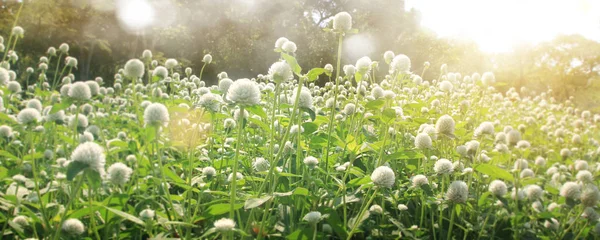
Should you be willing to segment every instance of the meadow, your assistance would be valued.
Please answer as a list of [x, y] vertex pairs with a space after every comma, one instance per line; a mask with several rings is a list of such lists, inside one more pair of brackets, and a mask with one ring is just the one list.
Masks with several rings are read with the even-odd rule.
[[[571, 100], [557, 101], [550, 90], [538, 92], [524, 88], [500, 92], [493, 72], [471, 73], [451, 72], [452, 67], [444, 64], [435, 80], [422, 78], [430, 66], [426, 61], [423, 72], [411, 72], [411, 58], [388, 50], [380, 63], [364, 56], [353, 65], [340, 66], [344, 39], [360, 30], [352, 29], [352, 17], [344, 11], [334, 16], [333, 27], [322, 33], [338, 37], [337, 62], [313, 68], [299, 65], [295, 53], [301, 51], [291, 39], [280, 38], [272, 44], [280, 56], [264, 74], [233, 80], [224, 72], [218, 73], [218, 84], [210, 86], [203, 81], [203, 69], [183, 68], [176, 58], [157, 61], [148, 49], [118, 68], [113, 79], [76, 79], [72, 73], [79, 61], [69, 55], [69, 43], [47, 49], [37, 64], [20, 73], [10, 66], [20, 62], [15, 47], [28, 32], [16, 25], [9, 36], [1, 39], [0, 94], [0, 239], [328, 239], [594, 239], [600, 237], [598, 177], [600, 149], [600, 115], [578, 107]], [[214, 57], [205, 54], [202, 63], [209, 66]], [[325, 84], [316, 84], [318, 79], [327, 79]]]

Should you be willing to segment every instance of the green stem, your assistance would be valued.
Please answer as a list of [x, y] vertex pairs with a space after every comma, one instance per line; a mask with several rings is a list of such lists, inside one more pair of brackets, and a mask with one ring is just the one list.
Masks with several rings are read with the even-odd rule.
[[339, 77], [341, 61], [341, 57], [343, 41], [343, 34], [339, 34], [338, 47], [337, 60], [336, 69], [335, 84], [333, 89], [334, 95], [333, 105], [332, 106], [330, 116], [328, 127], [327, 146], [325, 150], [325, 168], [328, 178], [329, 174], [329, 160], [328, 162], [330, 147], [331, 149], [331, 136], [333, 128], [334, 122], [335, 111], [337, 102], [338, 92]]
[[356, 230], [366, 210], [371, 204], [377, 194], [377, 193], [379, 189], [377, 187], [374, 192], [370, 197], [368, 201], [363, 207], [359, 213], [359, 214], [355, 220], [350, 232], [348, 235], [347, 240], [353, 239], [352, 238], [352, 236]]
[[455, 214], [455, 207], [453, 204], [451, 211], [451, 215], [449, 229], [447, 234], [447, 238], [446, 238], [447, 240], [451, 239], [453, 226], [454, 222]]
[[243, 127], [244, 115], [244, 107], [240, 105], [240, 117], [237, 122], [238, 132], [237, 139], [236, 150], [234, 158], [232, 173], [231, 187], [230, 206], [229, 218], [234, 220], [235, 214], [235, 203], [236, 199], [237, 181], [237, 174], [238, 166], [239, 152], [241, 147]]
[[[18, 20], [24, 4], [24, 2], [21, 2], [21, 4], [17, 13], [11, 29], [11, 33], [9, 39], [9, 40], [7, 43], [7, 48], [10, 48], [10, 44], [12, 39], [13, 39], [12, 28], [13, 30], [15, 26], [16, 27]], [[4, 55], [2, 59], [2, 63], [6, 58], [7, 54], [8, 53], [10, 49], [5, 49]], [[15, 43], [17, 38], [18, 40], [18, 36], [15, 36]]]

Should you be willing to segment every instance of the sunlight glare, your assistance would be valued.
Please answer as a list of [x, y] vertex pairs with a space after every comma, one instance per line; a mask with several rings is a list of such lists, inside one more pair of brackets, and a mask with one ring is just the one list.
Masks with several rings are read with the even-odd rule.
[[154, 23], [155, 17], [155, 11], [151, 4], [144, 0], [119, 0], [117, 3], [117, 15], [121, 25], [125, 30], [135, 34], [139, 34], [143, 30], [147, 28]]

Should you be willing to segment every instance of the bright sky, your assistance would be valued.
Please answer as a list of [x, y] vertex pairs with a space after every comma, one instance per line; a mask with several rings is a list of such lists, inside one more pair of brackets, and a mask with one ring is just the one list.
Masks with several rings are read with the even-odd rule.
[[485, 52], [501, 52], [510, 51], [515, 43], [523, 42], [536, 43], [552, 39], [558, 34], [582, 34], [588, 38], [600, 41], [600, 0], [406, 0], [406, 9], [415, 8], [422, 13], [422, 25], [433, 30], [441, 37], [456, 37], [474, 40]]

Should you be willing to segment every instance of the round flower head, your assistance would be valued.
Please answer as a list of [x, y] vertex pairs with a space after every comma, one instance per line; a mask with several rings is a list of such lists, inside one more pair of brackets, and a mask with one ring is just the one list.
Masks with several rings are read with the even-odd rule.
[[349, 31], [352, 27], [352, 18], [350, 14], [346, 12], [340, 12], [335, 15], [333, 21], [333, 29], [338, 30], [336, 31], [344, 32]]
[[426, 176], [419, 174], [420, 175], [416, 175], [411, 178], [412, 186], [415, 187], [419, 187], [423, 185], [429, 185], [428, 180]]
[[451, 92], [453, 88], [453, 84], [449, 81], [445, 80], [441, 82], [440, 81], [439, 88], [440, 90], [444, 92]]
[[199, 100], [198, 102], [200, 106], [201, 106], [207, 110], [213, 112], [217, 112], [219, 111], [222, 100], [220, 96], [211, 93], [207, 93], [203, 95], [202, 95]]
[[18, 225], [23, 228], [29, 226], [29, 221], [27, 217], [23, 216], [15, 216], [12, 221]]
[[316, 224], [320, 221], [321, 221], [322, 214], [320, 212], [316, 211], [314, 211], [307, 213], [302, 219], [310, 224]]
[[77, 124], [77, 127], [82, 128], [86, 128], [89, 124], [88, 118], [84, 115], [80, 114], [78, 114], [76, 118], [74, 115], [71, 117], [70, 118], [68, 124], [71, 128], [75, 127], [75, 124]]
[[6, 125], [2, 125], [1, 127], [0, 125], [0, 138], [7, 138], [12, 136], [12, 129], [11, 127]]
[[161, 126], [159, 125], [166, 126], [168, 123], [170, 118], [169, 117], [169, 113], [167, 109], [164, 104], [158, 103], [152, 103], [145, 108], [144, 115], [144, 119], [145, 123], [150, 125], [157, 126]]
[[581, 182], [584, 183], [592, 183], [594, 180], [593, 174], [590, 171], [586, 170], [580, 170], [576, 175], [576, 179]]
[[312, 169], [319, 165], [317, 164], [319, 163], [317, 158], [311, 156], [307, 156], [303, 161], [305, 165], [311, 169]]
[[284, 37], [281, 37], [277, 39], [275, 43], [275, 49], [281, 49], [284, 43], [289, 41], [288, 39]]
[[524, 190], [525, 190], [526, 195], [529, 200], [536, 200], [542, 197], [543, 195], [543, 190], [540, 186], [536, 185], [527, 185], [529, 186], [525, 186]]
[[153, 77], [157, 77], [161, 79], [166, 79], [164, 78], [168, 77], [168, 71], [165, 67], [161, 66], [158, 66], [153, 70], [152, 75]]
[[489, 191], [494, 195], [498, 197], [503, 197], [507, 192], [507, 187], [505, 183], [503, 181], [499, 180], [495, 180], [491, 182], [489, 186]]
[[80, 220], [72, 218], [64, 221], [62, 225], [62, 230], [69, 235], [74, 236], [78, 236], [83, 234], [85, 230], [85, 228], [83, 224]]
[[93, 170], [97, 171], [103, 175], [104, 173], [105, 160], [104, 149], [97, 144], [92, 142], [87, 142], [82, 144], [81, 144], [75, 149], [71, 155], [71, 161], [76, 162], [83, 164]]
[[345, 75], [349, 78], [351, 78], [356, 73], [356, 69], [355, 66], [351, 65], [346, 65], [343, 67], [343, 71]]
[[85, 82], [88, 86], [90, 89], [91, 95], [93, 96], [98, 95], [100, 91], [100, 87], [98, 83], [96, 81], [90, 80]]
[[390, 167], [386, 166], [381, 166], [379, 167], [378, 167], [373, 171], [371, 175], [371, 179], [376, 186], [390, 188], [394, 185], [395, 181], [395, 174], [393, 170]]
[[227, 92], [227, 98], [233, 102], [239, 105], [244, 106], [250, 106], [255, 105], [260, 103], [261, 97], [260, 89], [256, 83], [248, 79], [239, 79], [233, 83]]
[[80, 101], [86, 101], [90, 99], [92, 95], [90, 87], [84, 82], [76, 82], [72, 84], [69, 86], [68, 96], [75, 100]]
[[394, 57], [390, 65], [390, 72], [391, 74], [396, 73], [400, 73], [402, 74], [410, 72], [411, 65], [411, 61], [409, 57], [403, 54], [401, 54]]
[[291, 53], [295, 53], [297, 49], [297, 47], [295, 43], [291, 41], [287, 41], [282, 45], [282, 49], [284, 52]]
[[165, 67], [169, 69], [173, 69], [174, 68], [178, 65], [178, 61], [174, 59], [170, 58], [165, 61]]
[[22, 91], [21, 86], [19, 82], [15, 81], [9, 81], [8, 86], [7, 84], [7, 88], [10, 92], [14, 93], [18, 93]]
[[56, 48], [54, 47], [49, 47], [47, 51], [47, 54], [50, 56], [56, 56]]
[[356, 64], [356, 68], [358, 72], [362, 73], [366, 73], [370, 71], [371, 69], [372, 60], [368, 57], [366, 56], [357, 60]]
[[225, 232], [233, 230], [235, 228], [236, 224], [232, 219], [227, 218], [223, 218], [214, 222], [214, 226], [217, 231], [221, 232]]
[[484, 86], [490, 86], [494, 84], [495, 82], [495, 77], [493, 73], [491, 72], [486, 72], [481, 76], [481, 80]]
[[600, 193], [598, 189], [595, 185], [591, 184], [588, 184], [584, 186], [580, 196], [581, 203], [585, 206], [590, 207], [595, 207], [597, 203], [600, 199]]
[[209, 178], [214, 177], [216, 174], [216, 169], [212, 167], [206, 167], [202, 169], [202, 175]]
[[126, 62], [124, 68], [125, 77], [126, 76], [133, 78], [138, 78], [143, 77], [145, 70], [144, 63], [138, 59], [131, 59]]
[[435, 126], [437, 133], [446, 134], [444, 135], [452, 136], [454, 135], [455, 127], [455, 123], [454, 119], [450, 116], [448, 115], [444, 115], [438, 119], [435, 125]]
[[41, 114], [40, 113], [37, 109], [33, 108], [26, 108], [22, 110], [21, 110], [17, 116], [18, 122], [22, 124], [26, 124], [35, 123], [41, 118]]
[[386, 51], [383, 56], [384, 56], [384, 59], [387, 64], [390, 64], [393, 59], [395, 56], [394, 52], [390, 51]]
[[452, 203], [464, 203], [467, 201], [468, 195], [468, 187], [466, 183], [462, 181], [455, 181], [450, 184], [446, 193], [446, 200]]
[[150, 209], [145, 209], [141, 211], [139, 215], [141, 220], [147, 221], [150, 220], [154, 219], [155, 213], [155, 211]]
[[[312, 108], [313, 106], [313, 99], [311, 93], [309, 89], [305, 87], [302, 87], [298, 101], [298, 107], [301, 108]], [[292, 99], [295, 101], [297, 97], [297, 88], [293, 90], [293, 92]]]
[[212, 61], [212, 56], [209, 54], [205, 54], [207, 55], [204, 55], [202, 62], [207, 63], [205, 64], [210, 64]]
[[415, 137], [414, 143], [416, 148], [419, 149], [428, 149], [432, 147], [432, 140], [430, 136], [426, 133], [422, 133], [424, 132], [420, 133]]
[[222, 78], [219, 82], [219, 83], [218, 87], [221, 92], [226, 94], [233, 83], [233, 81], [231, 79], [227, 78]]
[[107, 171], [109, 175], [108, 176], [109, 179], [113, 184], [118, 185], [123, 185], [128, 182], [133, 171], [133, 170], [126, 165], [122, 163], [114, 163], [109, 167]]
[[284, 61], [280, 61], [272, 64], [268, 71], [269, 78], [276, 83], [280, 83], [289, 81], [289, 80], [293, 79], [293, 73], [288, 63]]
[[269, 170], [270, 165], [268, 161], [265, 159], [261, 157], [259, 157], [254, 160], [252, 164], [255, 170], [259, 172], [263, 172]]
[[509, 145], [516, 145], [521, 139], [521, 134], [518, 130], [512, 129], [507, 133], [506, 138]]
[[495, 129], [494, 131], [494, 126], [492, 122], [482, 122], [479, 126], [475, 131], [475, 135], [477, 136], [484, 135], [494, 135]]
[[147, 49], [143, 51], [142, 55], [142, 59], [147, 60], [151, 60], [153, 56], [152, 52], [149, 50]]
[[16, 36], [17, 37], [22, 38], [24, 35], [24, 30], [23, 28], [19, 26], [15, 26], [12, 30], [12, 34]]
[[454, 171], [454, 167], [451, 161], [442, 158], [442, 159], [437, 160], [435, 164], [434, 165], [434, 171], [438, 174], [449, 174], [453, 172]]
[[560, 195], [563, 197], [570, 199], [576, 199], [580, 197], [581, 191], [581, 186], [578, 184], [574, 182], [565, 182], [560, 189]]
[[29, 108], [33, 108], [39, 111], [43, 110], [42, 109], [42, 103], [37, 99], [32, 99], [28, 101], [26, 107]]
[[589, 167], [589, 165], [587, 161], [583, 160], [576, 160], [574, 166], [576, 171], [587, 170]]
[[1, 67], [0, 68], [0, 85], [7, 85], [10, 80], [10, 78], [9, 74], [7, 70]]
[[517, 159], [514, 164], [514, 169], [519, 170], [527, 169], [528, 167], [528, 161], [525, 159]]
[[70, 56], [66, 58], [65, 61], [66, 66], [73, 68], [77, 68], [78, 62], [77, 58], [71, 57]]
[[59, 47], [59, 51], [63, 53], [64, 54], [68, 53], [69, 49], [69, 45], [66, 43], [62, 43]]
[[535, 174], [534, 173], [531, 169], [523, 169], [520, 174], [520, 178], [529, 178], [534, 177]]

